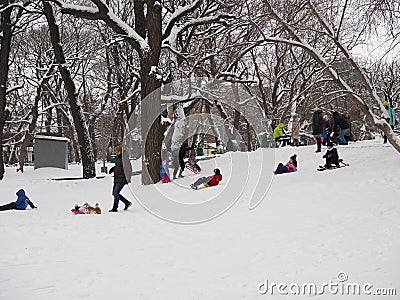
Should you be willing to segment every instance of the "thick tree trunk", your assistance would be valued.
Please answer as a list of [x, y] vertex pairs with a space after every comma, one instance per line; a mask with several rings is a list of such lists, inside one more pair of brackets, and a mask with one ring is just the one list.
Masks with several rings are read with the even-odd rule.
[[[141, 96], [142, 100], [141, 111], [141, 122], [142, 138], [143, 142], [142, 147], [142, 184], [152, 184], [160, 181], [159, 172], [159, 168], [161, 164], [161, 151], [164, 129], [161, 124], [161, 90], [160, 92], [161, 83], [151, 72], [151, 67], [158, 67], [161, 49], [162, 30], [161, 17], [161, 7], [153, 1], [149, 1], [147, 8], [147, 13], [146, 17], [148, 32], [148, 42], [151, 50], [150, 53], [142, 51], [140, 56], [141, 64], [140, 74], [141, 76]], [[143, 23], [144, 13], [139, 11], [136, 16], [138, 23]], [[154, 121], [151, 117], [155, 117]]]
[[45, 1], [43, 3], [45, 15], [49, 26], [50, 36], [56, 59], [67, 93], [67, 96], [71, 111], [78, 139], [80, 151], [82, 159], [83, 171], [83, 178], [87, 179], [95, 177], [96, 174], [95, 169], [95, 163], [92, 144], [88, 128], [86, 119], [81, 106], [78, 101], [76, 89], [70, 73], [67, 67], [65, 67], [65, 58], [61, 43], [58, 25], [56, 23], [51, 5]]
[[[0, 60], [0, 146], [0, 180], [3, 180], [5, 170], [4, 166], [3, 153], [3, 132], [5, 124], [6, 118], [6, 114], [5, 110], [6, 106], [6, 95], [9, 65], [10, 46], [12, 37], [11, 24], [11, 19], [12, 7], [10, 7], [1, 12], [1, 31], [2, 37], [1, 37]], [[9, 3], [9, 1], [4, 1], [3, 6], [6, 7]]]

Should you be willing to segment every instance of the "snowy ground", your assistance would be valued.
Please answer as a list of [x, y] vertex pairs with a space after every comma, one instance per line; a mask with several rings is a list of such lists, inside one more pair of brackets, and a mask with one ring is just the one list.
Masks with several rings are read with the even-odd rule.
[[[212, 221], [195, 225], [181, 225], [164, 221], [152, 215], [135, 202], [130, 210], [112, 214], [106, 212], [112, 205], [111, 189], [112, 177], [91, 180], [55, 181], [50, 178], [81, 176], [80, 166], [71, 166], [69, 170], [45, 169], [34, 170], [29, 167], [24, 174], [16, 173], [14, 168], [7, 168], [5, 180], [0, 182], [1, 205], [13, 201], [17, 190], [22, 187], [39, 209], [35, 210], [0, 212], [0, 300], [31, 299], [285, 299], [276, 291], [263, 295], [258, 292], [258, 286], [266, 279], [271, 283], [297, 284], [339, 282], [336, 277], [339, 272], [346, 272], [348, 276], [346, 283], [371, 283], [373, 293], [376, 288], [397, 288], [397, 296], [386, 296], [387, 299], [400, 299], [400, 180], [400, 155], [390, 146], [384, 146], [377, 140], [352, 144], [347, 147], [339, 147], [339, 155], [350, 163], [350, 167], [331, 171], [317, 172], [316, 167], [323, 162], [321, 155], [314, 153], [315, 147], [283, 148], [276, 150], [276, 161], [286, 162], [293, 153], [298, 153], [299, 169], [297, 173], [276, 176], [266, 197], [256, 209], [250, 211], [248, 207], [257, 174], [244, 172], [242, 182], [249, 178], [249, 182], [238, 201], [229, 211]], [[232, 156], [261, 165], [260, 154], [254, 153], [249, 156], [238, 153], [231, 156], [227, 154], [201, 164], [208, 176], [217, 165], [225, 176], [222, 186], [195, 191], [184, 188], [199, 176], [189, 175], [177, 181], [182, 187], [172, 183], [156, 186], [162, 193], [184, 202], [197, 202], [214, 194], [223, 200], [230, 194], [223, 191], [229, 187]], [[105, 214], [72, 216], [70, 209], [77, 203], [99, 202]], [[333, 296], [327, 292], [316, 299], [365, 299], [365, 296]], [[140, 177], [135, 175], [132, 188], [145, 194], [149, 189], [138, 184]], [[274, 158], [274, 150], [270, 149], [261, 155]], [[127, 198], [133, 199], [131, 192], [125, 187], [124, 192]], [[297, 295], [289, 298], [306, 299], [310, 297]], [[382, 299], [386, 297], [368, 296], [367, 299]], [[266, 178], [265, 187], [270, 183]]]

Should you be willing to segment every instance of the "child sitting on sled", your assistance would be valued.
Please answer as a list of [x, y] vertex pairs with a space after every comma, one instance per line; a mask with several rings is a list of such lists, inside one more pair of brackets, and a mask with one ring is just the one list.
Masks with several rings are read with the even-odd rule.
[[167, 183], [171, 181], [170, 179], [169, 166], [169, 162], [170, 164], [169, 158], [167, 158], [163, 160], [161, 165], [160, 168], [160, 175], [162, 182], [163, 183]]
[[201, 168], [197, 163], [198, 161], [196, 157], [196, 149], [192, 149], [189, 155], [189, 159], [187, 163], [186, 164], [186, 168], [187, 168], [196, 174], [200, 173], [201, 169]]
[[333, 167], [340, 168], [340, 162], [342, 161], [339, 157], [337, 150], [332, 142], [328, 142], [330, 143], [327, 143], [327, 151], [323, 156], [326, 160], [326, 162], [323, 168], [329, 169]]
[[191, 183], [191, 188], [194, 189], [198, 189], [198, 186], [203, 183], [204, 187], [214, 186], [218, 185], [221, 180], [222, 182], [222, 176], [219, 169], [217, 168], [215, 169], [214, 170], [214, 175], [206, 177], [202, 177], [192, 184]]
[[88, 203], [85, 203], [81, 206], [75, 205], [75, 208], [71, 210], [74, 214], [101, 214], [101, 210], [98, 203], [95, 204], [95, 207], [90, 206]]
[[286, 164], [287, 165], [283, 165], [283, 163], [279, 163], [276, 170], [274, 172], [275, 175], [280, 174], [292, 172], [296, 172], [297, 170], [297, 155], [295, 154], [292, 156], [291, 156], [289, 160]]

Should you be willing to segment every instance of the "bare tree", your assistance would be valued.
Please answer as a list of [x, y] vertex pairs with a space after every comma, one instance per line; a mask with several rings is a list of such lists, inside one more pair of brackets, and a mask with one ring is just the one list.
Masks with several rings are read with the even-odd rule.
[[61, 45], [60, 35], [58, 26], [54, 17], [53, 10], [50, 3], [43, 1], [44, 12], [49, 26], [51, 40], [59, 70], [63, 79], [68, 96], [68, 100], [78, 138], [81, 156], [82, 156], [83, 174], [83, 178], [88, 179], [96, 176], [95, 164], [92, 144], [89, 133], [86, 119], [78, 99], [74, 82], [68, 69], [65, 65], [65, 58], [63, 49]]

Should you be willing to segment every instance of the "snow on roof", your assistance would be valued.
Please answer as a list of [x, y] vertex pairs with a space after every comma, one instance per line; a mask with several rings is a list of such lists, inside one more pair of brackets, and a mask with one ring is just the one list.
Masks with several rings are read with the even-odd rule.
[[69, 142], [70, 140], [68, 138], [64, 137], [50, 136], [37, 135], [33, 138], [38, 139], [54, 140], [61, 141], [65, 141]]

